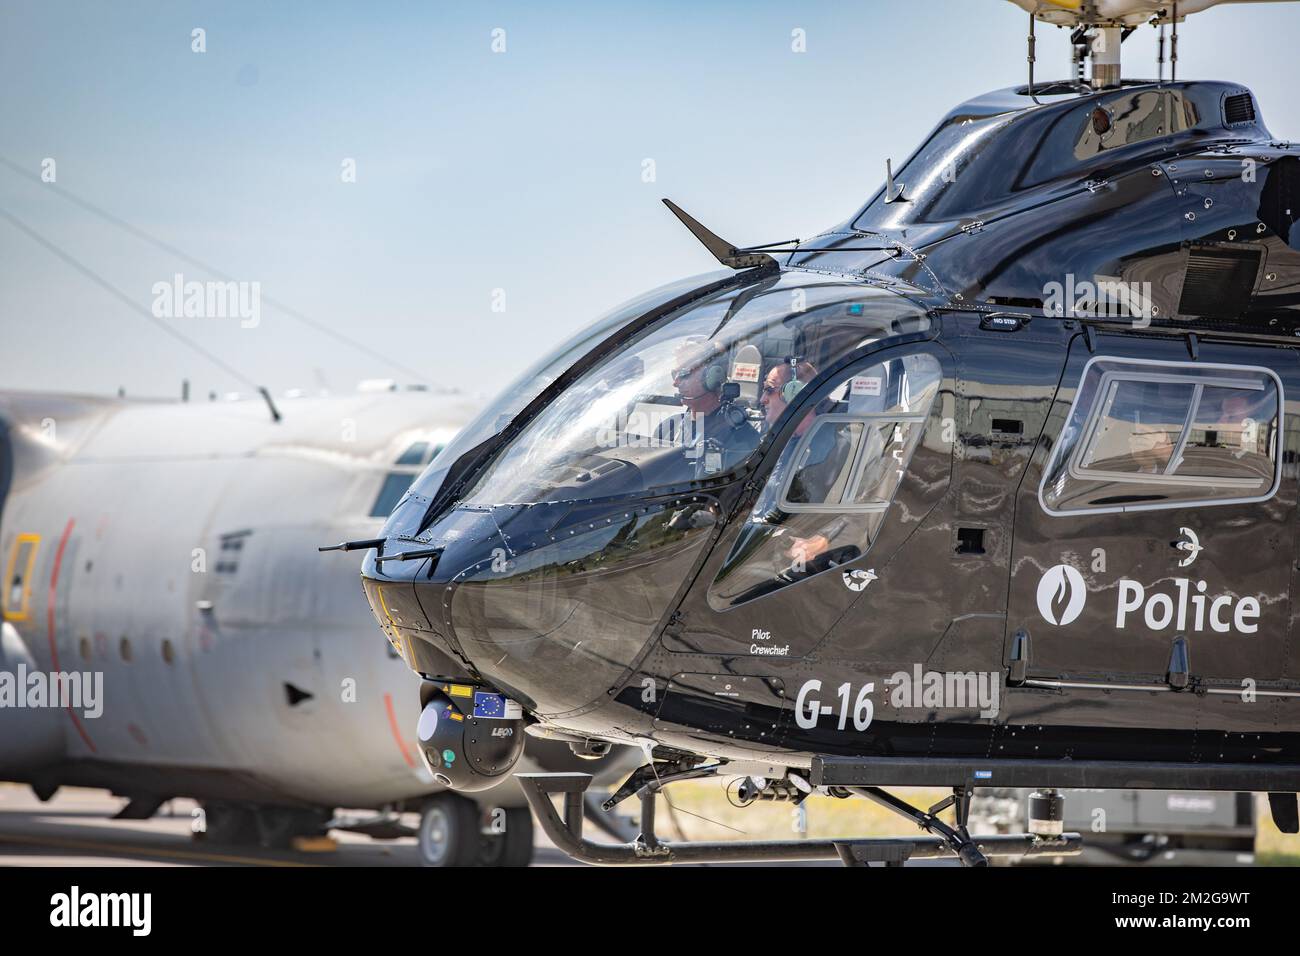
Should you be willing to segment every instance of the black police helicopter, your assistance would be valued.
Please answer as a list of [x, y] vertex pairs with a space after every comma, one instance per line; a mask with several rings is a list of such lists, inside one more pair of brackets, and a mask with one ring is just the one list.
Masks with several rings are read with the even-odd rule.
[[[336, 546], [367, 551], [361, 575], [373, 612], [392, 643], [424, 681], [418, 731], [426, 761], [446, 785], [472, 792], [509, 773], [529, 733], [568, 741], [579, 754], [636, 745], [648, 759], [605, 804], [641, 797], [641, 837], [623, 846], [583, 838], [584, 774], [520, 776], [549, 837], [576, 858], [606, 864], [827, 858], [859, 863], [953, 854], [976, 866], [995, 856], [1077, 852], [1079, 835], [1062, 833], [1060, 787], [1265, 790], [1281, 830], [1296, 833], [1300, 747], [1300, 607], [1291, 604], [1299, 569], [1300, 408], [1287, 397], [1300, 393], [1300, 147], [1271, 135], [1248, 88], [1176, 78], [1177, 24], [1209, 0], [1014, 0], [1030, 12], [1029, 82], [958, 106], [862, 209], [813, 240], [737, 248], [667, 204], [728, 270], [658, 289], [615, 310], [528, 371], [437, 457], [396, 507], [379, 539]], [[870, 798], [911, 819], [931, 835], [912, 839], [736, 843], [662, 842], [654, 831], [655, 795], [670, 782], [719, 775], [739, 777], [736, 798], [802, 801], [811, 792]], [[979, 786], [1036, 787], [1028, 834], [976, 837], [966, 828], [971, 794]], [[1073, 27], [1075, 75], [1065, 82], [1034, 82], [1035, 22]], [[1121, 41], [1147, 21], [1162, 32], [1158, 80], [1121, 79]], [[951, 786], [953, 795], [935, 807], [915, 809], [882, 787]], [[1173, 24], [1171, 78], [1164, 78], [1165, 28]]]

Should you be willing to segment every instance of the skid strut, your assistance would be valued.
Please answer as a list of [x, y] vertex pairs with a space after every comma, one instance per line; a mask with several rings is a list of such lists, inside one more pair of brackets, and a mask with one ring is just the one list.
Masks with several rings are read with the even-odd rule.
[[[877, 787], [847, 787], [849, 792], [876, 802], [914, 822], [923, 829], [937, 834], [937, 838], [967, 866], [988, 866], [988, 856], [968, 831], [969, 808], [974, 791], [970, 788], [961, 786], [953, 788], [953, 794], [926, 811], [922, 811]], [[954, 807], [957, 827], [951, 827], [939, 818], [938, 814], [949, 807]], [[850, 862], [841, 852], [841, 857], [849, 866]]]
[[[853, 793], [877, 801], [939, 835], [884, 839], [735, 842], [661, 842], [655, 834], [655, 803], [661, 783], [651, 781], [637, 792], [641, 805], [641, 834], [632, 842], [621, 844], [596, 843], [583, 837], [586, 792], [593, 776], [581, 773], [515, 774], [542, 829], [557, 847], [576, 860], [599, 865], [663, 865], [679, 863], [788, 862], [799, 861], [836, 860], [855, 866], [876, 862], [899, 866], [909, 859], [951, 858], [955, 853], [965, 865], [983, 865], [990, 858], [1078, 854], [1082, 840], [1077, 832], [1051, 837], [1021, 834], [971, 837], [966, 830], [970, 791], [957, 794], [924, 812], [875, 787], [850, 788]], [[935, 815], [952, 804], [957, 808], [957, 827], [950, 827]], [[562, 815], [550, 797], [562, 796]]]

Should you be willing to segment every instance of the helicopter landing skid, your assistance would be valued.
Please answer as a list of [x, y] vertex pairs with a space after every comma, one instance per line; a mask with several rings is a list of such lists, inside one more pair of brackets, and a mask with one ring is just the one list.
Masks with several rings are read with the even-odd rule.
[[[641, 803], [641, 831], [636, 840], [623, 844], [596, 843], [583, 837], [585, 797], [593, 776], [582, 773], [528, 773], [515, 775], [542, 829], [557, 847], [576, 860], [597, 865], [651, 865], [838, 860], [851, 867], [877, 862], [896, 867], [911, 859], [957, 858], [967, 866], [987, 865], [989, 858], [1074, 855], [1082, 850], [1080, 834], [1068, 833], [1046, 837], [1027, 833], [972, 837], [966, 830], [965, 815], [969, 808], [970, 791], [954, 795], [927, 811], [920, 810], [875, 787], [844, 788], [850, 793], [871, 799], [912, 820], [923, 829], [938, 835], [900, 838], [735, 842], [660, 842], [655, 831], [655, 808], [660, 785], [652, 782], [637, 793]], [[957, 807], [957, 827], [950, 827], [936, 817], [948, 805]], [[551, 796], [563, 797], [563, 814], [556, 808]]]

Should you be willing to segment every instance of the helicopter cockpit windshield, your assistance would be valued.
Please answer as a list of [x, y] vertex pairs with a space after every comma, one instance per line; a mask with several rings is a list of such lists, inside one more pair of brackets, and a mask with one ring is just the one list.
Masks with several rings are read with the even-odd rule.
[[788, 272], [710, 294], [653, 323], [578, 378], [534, 418], [480, 475], [459, 504], [476, 507], [627, 496], [720, 476], [743, 465], [778, 421], [768, 411], [781, 386], [771, 385], [775, 368], [825, 368], [872, 341], [928, 327], [926, 311], [898, 294], [837, 278]]
[[649, 310], [729, 274], [725, 269], [709, 274], [676, 281], [647, 292], [611, 310], [561, 344], [525, 371], [439, 452], [411, 487], [389, 520], [384, 533], [414, 533], [425, 514], [424, 507], [437, 496], [450, 472], [466, 455], [498, 434], [563, 372], [607, 337]]

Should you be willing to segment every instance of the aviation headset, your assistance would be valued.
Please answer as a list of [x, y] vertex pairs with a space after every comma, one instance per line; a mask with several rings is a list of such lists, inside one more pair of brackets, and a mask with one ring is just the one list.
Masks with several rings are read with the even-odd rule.
[[745, 413], [733, 404], [734, 395], [727, 395], [724, 390], [729, 378], [727, 363], [727, 354], [724, 350], [720, 352], [706, 340], [700, 340], [698, 344], [703, 348], [713, 349], [712, 353], [702, 362], [694, 366], [693, 370], [701, 370], [701, 382], [706, 393], [722, 393], [722, 404], [723, 412], [733, 428], [738, 428], [746, 423]]
[[798, 364], [800, 360], [798, 356], [788, 356], [785, 360], [791, 370], [791, 379], [782, 387], [782, 397], [786, 404], [791, 404], [805, 387], [807, 383], [800, 381], [798, 377]]
[[706, 392], [719, 392], [728, 379], [728, 372], [724, 353], [718, 353], [705, 338], [687, 344], [697, 345], [702, 349], [706, 348], [711, 349], [711, 354], [694, 368], [702, 370], [701, 382]]
[[716, 355], [703, 369], [702, 383], [708, 392], [718, 392], [728, 379], [726, 367], [718, 362]]

